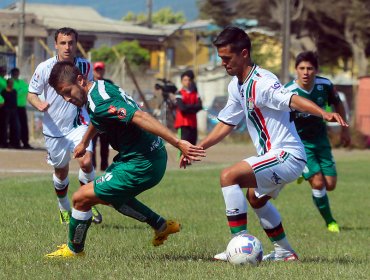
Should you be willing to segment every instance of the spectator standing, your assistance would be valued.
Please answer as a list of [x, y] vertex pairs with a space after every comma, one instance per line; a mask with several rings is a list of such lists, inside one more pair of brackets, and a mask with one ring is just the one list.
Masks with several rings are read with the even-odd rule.
[[4, 100], [1, 94], [1, 93], [6, 87], [6, 80], [4, 77], [6, 73], [6, 68], [2, 66], [0, 66], [0, 148], [5, 148], [7, 145], [6, 140], [5, 119], [5, 115]]
[[194, 82], [194, 75], [193, 71], [189, 70], [182, 73], [181, 78], [182, 88], [177, 92], [176, 97], [176, 114], [175, 125], [174, 125], [178, 132], [178, 136], [183, 140], [186, 140], [193, 144], [197, 143], [197, 120], [196, 116], [197, 112], [202, 109], [202, 102], [200, 97], [198, 94], [196, 86]]
[[[19, 121], [17, 111], [17, 93], [13, 86], [13, 80], [8, 78], [7, 82], [6, 87], [1, 93], [4, 100], [5, 118], [5, 136], [6, 142], [5, 146], [9, 145], [10, 148], [20, 149], [19, 128]], [[9, 143], [8, 141], [9, 138]]]
[[23, 79], [19, 79], [20, 72], [18, 68], [13, 68], [10, 72], [11, 77], [14, 83], [14, 89], [17, 93], [17, 112], [19, 121], [20, 139], [23, 145], [23, 149], [32, 149], [29, 143], [29, 133], [27, 113], [26, 109], [27, 101], [28, 89], [28, 85]]
[[[104, 133], [100, 133], [102, 134], [96, 134], [94, 138], [92, 139], [93, 147], [93, 165], [95, 169], [96, 167], [96, 146], [99, 139], [100, 145], [100, 169], [101, 171], [105, 171], [109, 164], [109, 143], [107, 135]], [[112, 84], [114, 83], [110, 80], [104, 78], [105, 72], [105, 66], [104, 62], [95, 62], [93, 67], [94, 71], [93, 70], [94, 79], [95, 81], [102, 80], [103, 80]]]

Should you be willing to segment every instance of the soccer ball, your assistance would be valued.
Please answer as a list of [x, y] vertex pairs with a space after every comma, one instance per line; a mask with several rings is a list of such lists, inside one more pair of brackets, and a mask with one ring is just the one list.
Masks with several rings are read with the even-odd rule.
[[248, 264], [255, 266], [261, 262], [263, 254], [263, 250], [261, 242], [254, 236], [249, 234], [242, 234], [236, 236], [232, 238], [228, 245], [226, 250], [227, 256], [228, 261], [233, 264], [237, 265], [241, 265]]

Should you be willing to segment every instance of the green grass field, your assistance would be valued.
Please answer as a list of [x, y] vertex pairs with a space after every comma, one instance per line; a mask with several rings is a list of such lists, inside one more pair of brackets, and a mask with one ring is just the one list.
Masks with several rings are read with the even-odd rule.
[[[332, 209], [342, 229], [340, 234], [329, 233], [312, 202], [309, 186], [305, 183], [299, 185], [289, 184], [274, 203], [280, 211], [288, 238], [299, 255], [302, 261], [293, 263], [264, 263], [258, 267], [238, 266], [212, 261], [213, 255], [224, 250], [229, 239], [229, 232], [224, 214], [224, 205], [218, 181], [219, 172], [222, 166], [197, 164], [186, 170], [170, 169], [159, 186], [142, 194], [139, 199], [164, 216], [179, 220], [183, 226], [182, 232], [171, 236], [164, 246], [155, 248], [151, 245], [152, 231], [147, 225], [122, 216], [110, 208], [100, 206], [105, 219], [101, 225], [92, 225], [88, 234], [86, 248], [87, 257], [69, 260], [52, 260], [43, 258], [44, 254], [55, 250], [56, 246], [65, 242], [67, 234], [66, 227], [59, 224], [56, 199], [51, 186], [50, 175], [27, 176], [23, 175], [7, 176], [0, 179], [1, 210], [0, 227], [0, 279], [172, 279], [370, 279], [369, 251], [370, 237], [369, 171], [370, 161], [368, 153], [351, 157], [347, 154], [336, 159], [340, 176], [337, 191], [330, 193]], [[273, 247], [262, 230], [253, 211], [249, 211], [249, 232], [259, 238], [263, 244], [265, 252], [269, 252]], [[77, 187], [77, 179], [72, 176], [71, 191]]]

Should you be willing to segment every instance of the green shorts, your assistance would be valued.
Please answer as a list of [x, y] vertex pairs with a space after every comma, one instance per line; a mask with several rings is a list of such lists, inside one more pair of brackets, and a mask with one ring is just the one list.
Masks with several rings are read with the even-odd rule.
[[110, 165], [102, 176], [97, 177], [94, 181], [94, 191], [96, 196], [106, 202], [110, 203], [115, 207], [119, 207], [124, 203], [146, 190], [151, 188], [160, 182], [165, 173], [167, 162], [167, 153], [165, 147], [163, 147], [157, 151], [153, 152], [148, 156], [141, 156], [125, 161], [115, 161]]
[[304, 145], [307, 157], [307, 162], [306, 166], [303, 171], [303, 177], [307, 180], [315, 174], [319, 172], [326, 176], [337, 176], [336, 167], [334, 159], [332, 155], [330, 143], [329, 143], [328, 139], [324, 139], [317, 143], [309, 143], [305, 141], [302, 141]]

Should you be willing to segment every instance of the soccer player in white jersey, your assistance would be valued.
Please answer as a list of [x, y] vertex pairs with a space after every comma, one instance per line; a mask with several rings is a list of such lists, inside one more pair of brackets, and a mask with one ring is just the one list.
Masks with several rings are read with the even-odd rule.
[[[57, 55], [39, 64], [34, 73], [29, 84], [29, 92], [27, 98], [30, 104], [39, 111], [44, 113], [43, 120], [43, 132], [45, 140], [45, 144], [48, 154], [48, 163], [54, 167], [53, 182], [58, 201], [60, 212], [60, 222], [63, 224], [68, 224], [70, 218], [71, 208], [67, 193], [68, 193], [69, 179], [68, 174], [71, 155], [76, 145], [80, 142], [88, 127], [89, 121], [89, 117], [85, 108], [79, 108], [74, 105], [63, 100], [48, 83], [49, 76], [52, 68], [59, 61], [69, 61], [74, 63], [89, 80], [93, 81], [93, 74], [91, 64], [87, 59], [76, 57], [78, 34], [73, 28], [64, 27], [59, 29], [55, 33], [55, 47]], [[95, 176], [95, 172], [92, 163], [92, 145], [90, 145], [86, 154], [83, 158], [77, 159], [80, 168], [78, 177], [81, 185], [85, 184], [93, 180]], [[93, 222], [98, 223], [102, 222], [102, 217], [95, 207], [93, 210], [94, 215]], [[40, 94], [44, 94], [45, 100], [39, 98]]]
[[[250, 56], [251, 44], [249, 37], [244, 31], [236, 27], [231, 26], [225, 28], [218, 36], [214, 42], [224, 67], [229, 75], [234, 76], [228, 87], [229, 96], [227, 104], [218, 115], [219, 122], [206, 138], [198, 144], [205, 149], [209, 148], [219, 142], [232, 131], [235, 126], [245, 117], [249, 133], [259, 155], [247, 158], [223, 170], [220, 176], [221, 187], [226, 207], [226, 215], [232, 236], [247, 232], [247, 203], [241, 188], [247, 188], [246, 194], [248, 201], [259, 219], [261, 225], [274, 246], [274, 251], [262, 258], [266, 261], [285, 261], [298, 260], [298, 257], [286, 238], [278, 210], [269, 202], [270, 198], [276, 198], [284, 185], [297, 179], [301, 174], [306, 162], [304, 147], [290, 118], [290, 110], [297, 110], [319, 116], [328, 121], [336, 121], [342, 125], [347, 126], [339, 114], [326, 112], [312, 102], [304, 98], [285, 90], [275, 75], [268, 71], [261, 68], [253, 63]], [[227, 261], [226, 253], [222, 252], [213, 257], [218, 260]], [[186, 161], [182, 160], [181, 166], [186, 167]]]

